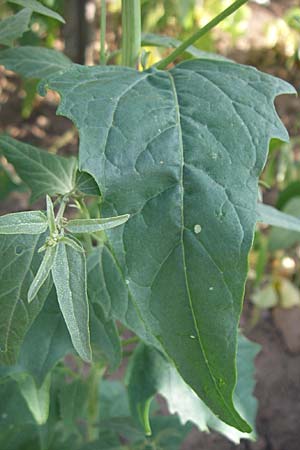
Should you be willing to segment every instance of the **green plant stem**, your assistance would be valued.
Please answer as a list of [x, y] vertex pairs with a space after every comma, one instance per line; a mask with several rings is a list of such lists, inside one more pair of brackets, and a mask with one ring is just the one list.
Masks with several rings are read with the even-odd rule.
[[62, 198], [60, 206], [56, 216], [56, 224], [59, 226], [63, 217], [65, 210], [69, 201], [69, 197], [66, 196]]
[[[77, 203], [84, 218], [89, 219], [90, 219], [90, 214], [88, 209], [83, 199], [79, 199], [76, 203]], [[84, 236], [84, 240], [86, 245], [86, 249], [88, 253], [91, 253], [93, 250], [92, 238], [91, 235], [85, 234]]]
[[177, 57], [184, 53], [187, 48], [192, 45], [212, 29], [226, 18], [232, 14], [249, 0], [236, 0], [232, 5], [227, 8], [202, 28], [195, 33], [178, 47], [168, 56], [155, 65], [156, 68], [161, 69], [165, 69], [170, 63], [174, 62]]
[[121, 343], [122, 341], [122, 346], [125, 347], [132, 344], [139, 342], [139, 338], [137, 336], [133, 336], [133, 337], [126, 339], [122, 340]]
[[122, 0], [122, 65], [130, 67], [137, 68], [138, 64], [139, 55], [141, 46], [141, 9], [140, 0]]
[[102, 378], [105, 371], [105, 367], [100, 367], [96, 365], [93, 365], [88, 379], [89, 390], [88, 399], [88, 421], [87, 438], [88, 442], [92, 442], [98, 438], [99, 429], [96, 425], [98, 419], [99, 413], [99, 384]]
[[100, 64], [105, 66], [106, 62], [106, 53], [105, 49], [106, 33], [106, 0], [101, 0], [101, 12], [100, 31]]

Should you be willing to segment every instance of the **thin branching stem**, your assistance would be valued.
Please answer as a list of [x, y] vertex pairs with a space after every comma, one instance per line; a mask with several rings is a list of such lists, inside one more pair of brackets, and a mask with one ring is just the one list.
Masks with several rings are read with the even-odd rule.
[[236, 0], [232, 5], [227, 8], [202, 28], [195, 33], [189, 38], [186, 40], [169, 55], [165, 58], [156, 64], [155, 67], [159, 69], [165, 69], [168, 65], [172, 63], [181, 55], [185, 52], [188, 47], [192, 45], [206, 34], [212, 29], [225, 19], [236, 11], [249, 0]]

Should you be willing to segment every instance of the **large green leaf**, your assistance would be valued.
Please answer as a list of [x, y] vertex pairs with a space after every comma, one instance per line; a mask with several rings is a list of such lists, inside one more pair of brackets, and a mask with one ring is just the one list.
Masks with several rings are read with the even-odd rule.
[[65, 23], [63, 17], [54, 11], [46, 7], [40, 2], [36, 0], [7, 0], [11, 3], [12, 3], [28, 8], [32, 11], [55, 19], [63, 23]]
[[99, 289], [99, 274], [101, 270], [101, 259], [97, 248], [89, 257], [87, 261], [87, 269], [88, 275], [87, 280], [88, 296], [90, 304], [91, 334], [91, 338], [93, 347], [93, 358], [99, 354], [101, 356], [104, 354], [108, 361], [112, 370], [117, 368], [121, 362], [122, 352], [118, 330], [114, 322], [105, 308], [107, 306], [105, 302], [106, 300], [105, 294], [103, 290]]
[[108, 362], [111, 370], [115, 370], [120, 365], [122, 356], [122, 350], [119, 336], [117, 328], [113, 320], [105, 318], [103, 311], [100, 305], [95, 302], [90, 306], [90, 316], [91, 340], [93, 352], [93, 359], [96, 360], [104, 356]]
[[57, 294], [58, 302], [75, 349], [84, 361], [91, 361], [90, 335], [89, 328], [89, 313], [87, 293], [87, 284], [86, 263], [84, 253], [78, 252], [71, 247], [66, 245], [62, 242], [57, 245], [57, 250], [52, 270], [52, 275]]
[[40, 47], [26, 46], [21, 47], [11, 48], [0, 51], [0, 64], [5, 66], [8, 69], [16, 72], [27, 78], [32, 78], [39, 79], [53, 74], [58, 71], [66, 69], [72, 62], [61, 52], [54, 50]]
[[[133, 415], [137, 418], [147, 431], [149, 427], [148, 419], [150, 402], [157, 393], [161, 394], [167, 400], [170, 412], [174, 414], [177, 413], [183, 423], [191, 421], [202, 431], [216, 430], [238, 444], [241, 438], [255, 439], [255, 433], [248, 435], [237, 430], [227, 425], [215, 416], [182, 379], [174, 367], [155, 349], [141, 344], [136, 350], [130, 367], [128, 379], [129, 383], [128, 388], [129, 399]], [[234, 396], [234, 401], [237, 409], [249, 422], [254, 428], [257, 406], [257, 400], [253, 397], [254, 383], [254, 357], [258, 354], [259, 346], [239, 335], [239, 341], [237, 357], [238, 380]]]
[[39, 292], [35, 300], [32, 304], [28, 304], [27, 299], [27, 292], [37, 270], [41, 262], [41, 255], [36, 253], [46, 236], [16, 235], [18, 236], [0, 236], [0, 251], [1, 255], [0, 276], [0, 307], [1, 311], [0, 320], [0, 363], [7, 364], [12, 364], [16, 363], [19, 348], [29, 327], [39, 312], [48, 294], [52, 281], [48, 279]]
[[26, 8], [26, 9], [22, 10], [16, 14], [5, 19], [0, 22], [0, 44], [8, 46], [11, 46], [15, 40], [23, 35], [25, 31], [29, 30], [29, 24], [32, 12], [31, 10]]
[[258, 177], [265, 163], [270, 137], [286, 140], [288, 136], [276, 113], [273, 103], [275, 96], [282, 93], [293, 93], [294, 89], [286, 83], [251, 68], [223, 61], [193, 60], [179, 65], [170, 71], [150, 70], [142, 73], [133, 69], [118, 67], [83, 67], [75, 65], [60, 75], [54, 76], [43, 85], [59, 92], [61, 96], [59, 112], [74, 121], [80, 132], [80, 168], [94, 176], [98, 183], [103, 199], [103, 217], [130, 212], [132, 218], [121, 228], [108, 233], [111, 249], [108, 261], [122, 284], [120, 296], [111, 297], [112, 310], [144, 339], [164, 349], [185, 380], [205, 402], [223, 421], [243, 431], [251, 431], [249, 427], [235, 410], [232, 397], [236, 379], [235, 363], [238, 325], [248, 266], [247, 259], [252, 243], [255, 225]]
[[76, 167], [76, 158], [66, 158], [43, 151], [35, 147], [18, 141], [8, 136], [0, 136], [0, 150], [11, 164], [13, 164], [20, 178], [29, 186], [32, 191], [31, 202], [36, 201], [40, 196], [61, 194], [63, 195], [71, 191], [75, 187]]

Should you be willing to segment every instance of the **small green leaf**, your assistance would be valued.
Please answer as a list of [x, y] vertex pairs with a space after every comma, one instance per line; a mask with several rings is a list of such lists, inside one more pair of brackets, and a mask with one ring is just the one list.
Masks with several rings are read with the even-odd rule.
[[62, 242], [71, 247], [76, 251], [82, 253], [84, 253], [84, 249], [79, 241], [74, 238], [74, 237], [65, 236], [61, 239], [61, 243]]
[[87, 293], [86, 270], [86, 262], [84, 253], [77, 252], [71, 246], [67, 246], [61, 241], [57, 246], [57, 250], [52, 272], [53, 279], [57, 294], [59, 305], [72, 340], [74, 347], [82, 359], [86, 361], [91, 361], [91, 352], [89, 326], [89, 313]]
[[[94, 178], [89, 174], [87, 172], [77, 171], [76, 182], [76, 190], [86, 195], [95, 196], [100, 196], [100, 192], [99, 187]], [[1, 60], [1, 55], [0, 57], [0, 62]]]
[[[300, 232], [300, 219], [289, 214], [282, 212], [271, 206], [260, 203], [258, 203], [257, 208], [257, 221], [266, 224], [270, 225], [284, 229], [293, 231]], [[300, 200], [296, 200], [298, 204]]]
[[45, 232], [48, 226], [47, 217], [40, 211], [31, 211], [27, 212], [12, 213], [0, 217], [0, 234], [10, 234], [8, 235], [23, 234], [36, 235]]
[[39, 291], [44, 284], [48, 277], [54, 263], [57, 247], [53, 246], [54, 247], [48, 247], [45, 252], [42, 262], [28, 291], [28, 303], [32, 302], [37, 295]]
[[119, 216], [99, 219], [75, 219], [68, 221], [66, 226], [67, 230], [73, 233], [90, 233], [107, 230], [108, 229], [114, 228], [123, 224], [127, 222], [130, 216], [127, 214]]
[[37, 425], [42, 425], [46, 423], [49, 415], [50, 399], [51, 375], [50, 372], [42, 384], [38, 389], [35, 383], [34, 379], [29, 375], [17, 375], [13, 377], [17, 382], [21, 393], [26, 402], [28, 407], [36, 421]]
[[41, 150], [35, 147], [18, 141], [8, 136], [1, 135], [0, 138], [0, 149], [6, 158], [15, 168], [19, 176], [29, 187], [32, 191], [31, 203], [35, 201], [42, 196], [47, 194], [51, 196], [68, 194], [75, 186], [75, 179], [77, 167], [77, 162], [75, 158], [66, 158], [56, 155], [48, 153], [47, 151]]
[[65, 23], [65, 21], [62, 16], [41, 4], [39, 1], [35, 0], [7, 0], [11, 3], [12, 3], [28, 8], [32, 11], [55, 19], [63, 23]]
[[[170, 48], [175, 48], [179, 47], [183, 42], [175, 38], [169, 36], [156, 34], [152, 33], [142, 33], [142, 46], [152, 46]], [[224, 57], [224, 56], [209, 52], [203, 51], [192, 45], [185, 50], [185, 52], [196, 58], [203, 59], [211, 59], [218, 60], [229, 61], [229, 59]]]
[[7, 69], [18, 73], [25, 78], [29, 78], [40, 79], [65, 69], [71, 64], [71, 61], [62, 53], [58, 51], [41, 47], [27, 46], [23, 46], [21, 47], [11, 48], [0, 51], [0, 64], [4, 66]]
[[56, 222], [55, 219], [54, 208], [53, 203], [49, 195], [47, 195], [46, 198], [47, 216], [48, 220], [48, 224], [50, 232], [51, 235], [57, 232]]
[[26, 8], [22, 10], [16, 14], [5, 19], [0, 22], [0, 44], [8, 46], [11, 46], [15, 40], [23, 35], [29, 28], [29, 24], [32, 12], [31, 10]]

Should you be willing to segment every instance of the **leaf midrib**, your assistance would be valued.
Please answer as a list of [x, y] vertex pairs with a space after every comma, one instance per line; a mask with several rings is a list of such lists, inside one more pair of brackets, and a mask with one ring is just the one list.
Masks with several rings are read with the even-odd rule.
[[192, 296], [190, 290], [187, 271], [185, 250], [184, 243], [184, 232], [185, 228], [184, 215], [184, 168], [185, 162], [184, 155], [184, 151], [180, 113], [180, 107], [178, 99], [175, 81], [170, 71], [165, 71], [169, 76], [174, 98], [176, 113], [176, 119], [178, 130], [181, 164], [180, 179], [181, 201], [181, 239], [180, 239], [182, 250], [182, 259], [185, 281], [185, 286], [189, 302], [191, 312], [200, 348], [210, 377], [220, 398], [226, 409], [234, 420], [236, 422], [235, 418], [227, 404], [222, 393], [219, 389], [217, 382], [211, 370], [204, 346], [202, 341], [194, 308]]

